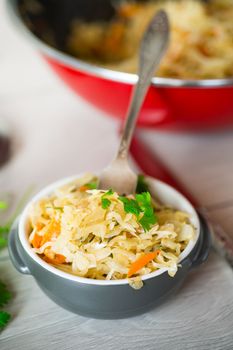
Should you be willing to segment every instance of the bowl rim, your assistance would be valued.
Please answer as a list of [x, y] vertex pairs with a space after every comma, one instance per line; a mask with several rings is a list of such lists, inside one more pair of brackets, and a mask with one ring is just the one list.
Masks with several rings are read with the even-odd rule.
[[[20, 13], [18, 6], [18, 0], [8, 0], [6, 3], [7, 10], [13, 22], [24, 36], [31, 40], [41, 51], [46, 56], [62, 65], [91, 75], [97, 77], [115, 82], [133, 85], [137, 82], [138, 78], [137, 74], [122, 72], [105, 68], [95, 65], [74, 57], [62, 51], [47, 44], [32, 32], [25, 23]], [[166, 88], [164, 87], [183, 88], [220, 88], [233, 87], [233, 78], [217, 79], [200, 79], [196, 80], [192, 79], [178, 79], [172, 78], [154, 77], [151, 82], [152, 86]]]
[[[26, 229], [28, 218], [28, 212], [32, 204], [36, 202], [41, 198], [51, 193], [55, 189], [83, 176], [84, 173], [63, 178], [54, 182], [44, 188], [31, 198], [20, 216], [18, 226], [18, 238], [25, 252], [37, 263], [43, 268], [56, 275], [74, 282], [78, 282], [83, 284], [107, 286], [116, 285], [122, 285], [129, 284], [128, 279], [110, 280], [97, 280], [84, 277], [80, 277], [58, 269], [47, 263], [36, 254], [32, 249], [27, 236]], [[189, 243], [185, 249], [180, 255], [178, 262], [181, 263], [186, 259], [196, 246], [199, 239], [201, 230], [199, 216], [191, 203], [179, 192], [176, 189], [165, 183], [149, 176], [144, 177], [149, 181], [149, 185], [160, 186], [164, 191], [168, 191], [171, 195], [175, 196], [177, 201], [182, 202], [184, 206], [188, 208], [188, 212], [192, 215], [192, 220], [196, 229], [196, 236]], [[167, 272], [167, 268], [162, 268], [158, 270], [141, 276], [142, 281], [145, 281], [161, 275]]]

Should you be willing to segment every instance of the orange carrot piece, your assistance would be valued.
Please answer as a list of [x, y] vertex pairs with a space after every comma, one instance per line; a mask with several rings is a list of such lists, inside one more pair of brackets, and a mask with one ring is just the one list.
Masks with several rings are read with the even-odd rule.
[[81, 192], [85, 192], [85, 191], [90, 189], [88, 186], [84, 185], [80, 187], [79, 188], [80, 193]]
[[130, 268], [129, 267], [128, 275], [126, 275], [130, 278], [131, 277], [146, 265], [158, 255], [160, 251], [158, 250], [156, 250], [156, 251], [146, 254], [141, 257], [134, 262], [132, 264]]
[[64, 256], [60, 254], [56, 254], [54, 258], [53, 259], [46, 256], [42, 257], [44, 258], [42, 259], [48, 263], [57, 265], [55, 264], [61, 264], [65, 263], [65, 256]]
[[65, 256], [64, 256], [60, 254], [56, 254], [55, 258], [56, 262], [60, 264], [64, 263], [66, 259]]
[[36, 225], [36, 229], [39, 231], [45, 226], [41, 223], [37, 223]]
[[55, 221], [51, 221], [50, 225], [49, 226], [48, 231], [43, 235], [45, 236], [42, 236], [41, 246], [45, 243], [50, 241], [54, 235], [54, 237], [57, 237], [59, 235], [60, 231], [60, 225], [59, 223]]
[[33, 247], [35, 248], [39, 248], [41, 245], [42, 240], [42, 236], [39, 236], [39, 235], [35, 233], [33, 238], [32, 243], [31, 241]]

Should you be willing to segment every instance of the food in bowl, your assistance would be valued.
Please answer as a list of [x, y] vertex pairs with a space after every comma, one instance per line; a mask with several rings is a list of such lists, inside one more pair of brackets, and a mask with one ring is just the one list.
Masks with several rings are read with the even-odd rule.
[[[77, 183], [77, 178], [83, 178], [83, 174], [72, 177], [66, 178], [50, 185], [34, 196], [24, 209], [19, 218], [12, 227], [9, 237], [9, 253], [13, 264], [20, 273], [32, 275], [43, 292], [57, 304], [75, 313], [90, 317], [109, 319], [124, 318], [141, 314], [161, 304], [178, 290], [191, 270], [197, 267], [207, 260], [211, 242], [211, 229], [206, 221], [196, 211], [189, 201], [180, 193], [170, 186], [156, 179], [146, 176], [145, 180], [153, 197], [157, 199], [173, 208], [189, 214], [189, 220], [195, 229], [194, 237], [180, 255], [176, 274], [171, 278], [167, 272], [167, 268], [161, 268], [151, 273], [135, 278], [143, 280], [141, 282], [135, 281], [134, 289], [129, 286], [128, 278], [111, 280], [80, 277], [72, 273], [63, 271], [50, 263], [45, 262], [33, 249], [29, 241], [30, 230], [30, 209], [41, 200], [52, 196], [57, 190], [71, 183]], [[145, 183], [140, 181], [139, 192], [147, 191]], [[78, 183], [80, 187], [87, 182]], [[143, 283], [144, 287], [140, 288]]]
[[49, 195], [40, 199], [31, 205], [29, 216], [29, 241], [35, 252], [48, 263], [59, 269], [77, 276], [100, 280], [108, 280], [129, 279], [129, 284], [137, 290], [143, 286], [141, 277], [154, 271], [161, 269], [167, 270], [171, 278], [175, 275], [179, 266], [180, 256], [185, 249], [196, 237], [196, 230], [190, 220], [190, 214], [161, 204], [150, 196], [147, 185], [141, 176], [139, 179], [137, 195], [122, 196], [111, 190], [105, 191], [97, 189], [98, 179], [90, 173], [55, 190]]
[[137, 2], [128, 0], [118, 2], [116, 6], [116, 16], [111, 22], [96, 22], [90, 23], [80, 20], [75, 20], [71, 26], [71, 31], [67, 43], [67, 51], [77, 57], [107, 68], [114, 70], [133, 73], [137, 72], [138, 58], [138, 50], [142, 36], [149, 22], [157, 11], [162, 8], [167, 11], [171, 24], [171, 39], [170, 46], [164, 58], [156, 75], [162, 77], [186, 79], [205, 79], [233, 77], [233, 0], [213, 0], [209, 1], [197, 0], [172, 0]]

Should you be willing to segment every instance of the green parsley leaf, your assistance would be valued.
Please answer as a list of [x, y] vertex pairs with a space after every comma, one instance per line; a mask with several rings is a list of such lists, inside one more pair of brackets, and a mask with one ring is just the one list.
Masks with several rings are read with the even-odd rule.
[[148, 231], [152, 225], [154, 225], [157, 221], [157, 219], [155, 215], [154, 210], [151, 203], [151, 196], [149, 192], [144, 192], [140, 194], [136, 194], [136, 199], [143, 213], [144, 213], [142, 218], [139, 221], [145, 231]]
[[3, 226], [1, 227], [0, 228], [0, 250], [6, 247], [7, 245], [8, 239], [8, 235], [10, 230], [10, 226]]
[[5, 248], [7, 245], [7, 241], [8, 243], [7, 238], [4, 238], [0, 236], [0, 249]]
[[0, 234], [8, 234], [10, 230], [10, 229], [9, 225], [5, 225], [7, 226], [0, 226]]
[[91, 182], [84, 185], [87, 186], [90, 190], [95, 189], [97, 189], [97, 182]]
[[136, 192], [136, 193], [149, 192], [149, 187], [145, 180], [145, 176], [141, 174], [142, 175], [138, 175], [137, 183]]
[[102, 207], [103, 209], [107, 209], [110, 206], [111, 202], [110, 200], [105, 197], [111, 196], [114, 193], [112, 189], [110, 189], [102, 195], [101, 199]]
[[108, 196], [113, 195], [114, 191], [111, 189], [110, 188], [107, 192], [106, 191], [102, 197], [103, 198], [107, 197]]
[[106, 198], [102, 198], [101, 200], [102, 204], [102, 208], [105, 209], [106, 209], [110, 206], [111, 202], [110, 200]]
[[138, 217], [141, 211], [141, 210], [136, 200], [132, 199], [129, 199], [125, 197], [121, 196], [119, 196], [119, 200], [124, 204], [124, 209], [126, 213], [130, 213], [134, 214]]
[[[10, 292], [7, 289], [5, 285], [5, 284], [0, 281], [0, 307], [1, 307], [8, 303], [12, 296]], [[4, 311], [0, 311], [0, 331], [6, 326], [9, 321], [11, 317], [8, 313]]]
[[143, 216], [139, 221], [141, 225], [144, 229], [146, 231], [150, 230], [151, 226], [155, 224], [157, 220], [155, 214], [154, 216], [154, 212], [153, 214], [148, 214], [146, 211]]
[[0, 307], [4, 306], [11, 298], [11, 294], [7, 289], [4, 283], [0, 282]]
[[0, 201], [0, 210], [6, 210], [8, 208], [8, 204], [4, 201]]
[[[130, 199], [126, 197], [122, 196], [119, 196], [119, 200], [121, 200], [124, 205], [124, 209], [126, 213], [130, 213], [134, 214], [137, 218], [137, 219], [145, 231], [148, 231], [152, 225], [154, 225], [157, 221], [157, 219], [154, 212], [154, 209], [151, 203], [151, 196], [149, 192], [144, 192], [140, 194], [136, 194], [135, 199]], [[142, 218], [141, 214], [143, 214]]]
[[4, 328], [8, 323], [11, 317], [10, 314], [6, 313], [8, 312], [0, 311], [0, 330]]
[[144, 192], [140, 194], [136, 194], [136, 196], [135, 197], [138, 203], [138, 204], [142, 210], [143, 212], [149, 209], [149, 208], [153, 209], [151, 205], [151, 196], [149, 192]]
[[0, 227], [0, 249], [2, 249], [6, 247], [7, 245], [7, 237], [9, 233], [10, 229], [10, 227], [11, 226], [8, 225]]

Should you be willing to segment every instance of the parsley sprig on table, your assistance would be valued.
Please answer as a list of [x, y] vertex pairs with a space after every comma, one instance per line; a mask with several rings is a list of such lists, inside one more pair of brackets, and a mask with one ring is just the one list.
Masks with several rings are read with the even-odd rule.
[[4, 210], [8, 208], [8, 204], [4, 201], [0, 201], [0, 210]]
[[[0, 226], [0, 249], [6, 247], [7, 243], [7, 237], [10, 229], [10, 225], [8, 222], [7, 224]], [[8, 208], [8, 204], [4, 201], [0, 201], [0, 211], [4, 211], [5, 210]]]
[[[7, 304], [11, 297], [11, 293], [7, 290], [6, 286], [0, 280], [0, 309], [6, 304]], [[6, 247], [7, 243], [7, 237], [10, 229], [10, 225], [9, 223], [3, 226], [0, 226], [0, 249]], [[6, 326], [10, 319], [10, 314], [4, 311], [0, 310], [0, 331]], [[4, 210], [8, 208], [8, 204], [4, 201], [0, 201], [0, 210]]]
[[[2, 308], [5, 304], [9, 303], [8, 302], [11, 298], [11, 294], [7, 289], [5, 285], [1, 281], [0, 284], [0, 308]], [[10, 314], [4, 311], [0, 310], [0, 331], [6, 326], [9, 321], [11, 317]]]
[[[6, 247], [7, 245], [8, 239], [8, 235], [13, 222], [19, 214], [20, 213], [32, 191], [31, 187], [23, 196], [20, 200], [14, 212], [11, 216], [6, 222], [5, 224], [0, 226], [0, 250]], [[10, 314], [2, 310], [2, 308], [11, 298], [12, 297], [5, 284], [0, 281], [0, 331], [7, 325], [11, 317]], [[4, 210], [8, 209], [8, 203], [4, 201], [0, 200], [0, 211], [4, 211]]]

